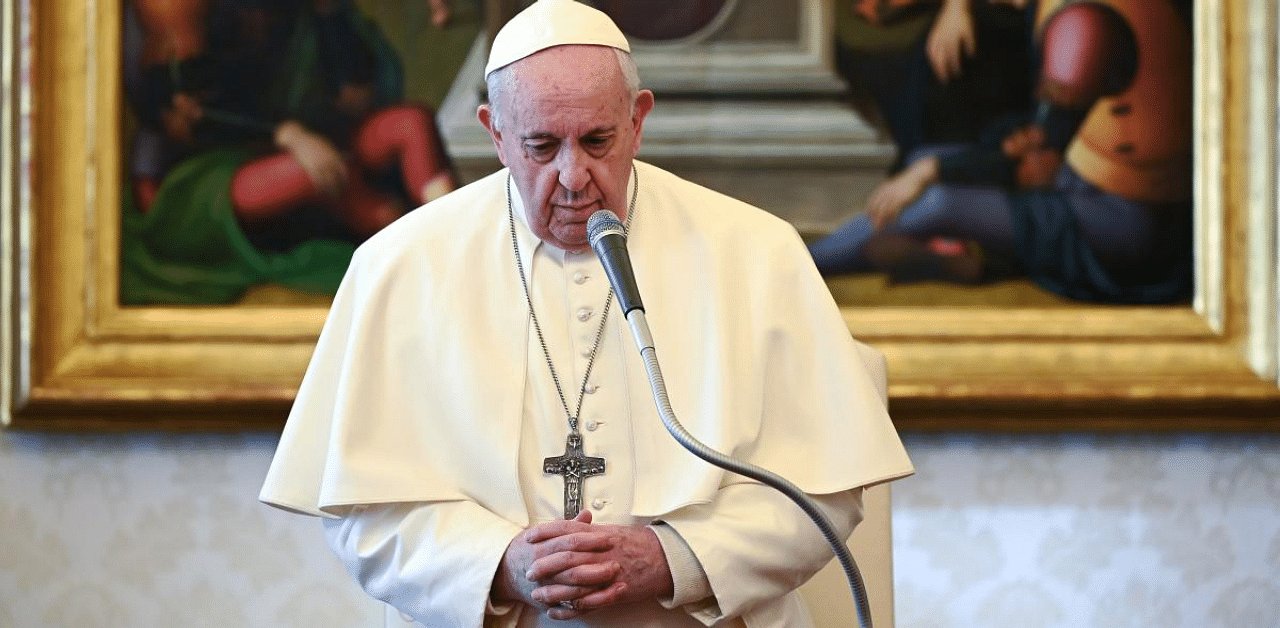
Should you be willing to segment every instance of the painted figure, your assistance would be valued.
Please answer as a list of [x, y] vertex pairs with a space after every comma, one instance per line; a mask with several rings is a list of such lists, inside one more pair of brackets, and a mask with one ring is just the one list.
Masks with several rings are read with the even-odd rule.
[[[1034, 73], [1031, 63], [1030, 16], [1017, 7], [1000, 0], [844, 0], [836, 5], [836, 61], [838, 70], [851, 86], [854, 97], [871, 105], [865, 112], [882, 123], [902, 158], [924, 145], [977, 141], [982, 128], [1027, 110], [1032, 104], [1031, 95]], [[895, 172], [902, 164], [900, 159], [892, 168]]]
[[399, 58], [374, 25], [347, 0], [133, 0], [126, 30], [126, 88], [138, 122], [130, 163], [133, 205], [124, 211], [121, 303], [230, 303], [251, 286], [268, 283], [315, 293], [333, 293], [354, 246], [413, 208], [457, 187], [429, 108], [404, 102]]
[[[980, 144], [924, 147], [908, 157], [908, 166], [872, 193], [866, 212], [809, 247], [823, 274], [888, 270], [903, 279], [940, 278], [976, 283], [1007, 272], [1025, 275], [1050, 291], [1078, 300], [1114, 303], [1169, 303], [1185, 301], [1191, 295], [1191, 61], [1189, 3], [1100, 0], [1046, 3], [1036, 10], [1042, 56], [1037, 109], [1024, 124], [994, 130]], [[965, 242], [961, 251], [945, 251], [931, 243]]]

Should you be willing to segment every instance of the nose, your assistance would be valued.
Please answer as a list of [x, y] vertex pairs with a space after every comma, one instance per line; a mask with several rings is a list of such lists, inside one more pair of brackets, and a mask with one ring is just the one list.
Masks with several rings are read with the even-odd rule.
[[559, 177], [559, 183], [570, 193], [581, 192], [586, 188], [591, 178], [589, 170], [589, 156], [585, 154], [580, 147], [571, 146], [560, 152]]

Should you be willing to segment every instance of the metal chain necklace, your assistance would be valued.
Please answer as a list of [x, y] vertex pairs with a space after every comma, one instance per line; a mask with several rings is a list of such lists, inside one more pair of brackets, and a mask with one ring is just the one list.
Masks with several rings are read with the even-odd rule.
[[[521, 260], [517, 236], [511, 190], [511, 179], [509, 174], [506, 190], [510, 231], [516, 263], [529, 310], [530, 317], [555, 387], [568, 421], [569, 431], [564, 454], [544, 459], [544, 473], [562, 475], [564, 479], [564, 519], [572, 519], [582, 510], [582, 486], [586, 477], [603, 474], [605, 470], [604, 458], [585, 456], [578, 422], [592, 368], [602, 341], [614, 296], [612, 288], [608, 291], [599, 326], [588, 359], [575, 410], [571, 412], [561, 383], [553, 364], [550, 352], [536, 315], [526, 274]], [[628, 226], [634, 214], [638, 188], [638, 181], [634, 164], [632, 170], [633, 179], [637, 179], [630, 200], [626, 220]]]

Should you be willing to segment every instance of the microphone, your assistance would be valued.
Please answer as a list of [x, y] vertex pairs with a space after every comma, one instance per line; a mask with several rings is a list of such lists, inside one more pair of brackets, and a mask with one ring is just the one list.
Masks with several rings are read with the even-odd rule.
[[636, 284], [626, 245], [626, 227], [612, 211], [602, 209], [592, 213], [587, 224], [587, 234], [590, 245], [602, 264], [616, 295], [624, 316], [629, 316], [633, 310], [645, 311]]

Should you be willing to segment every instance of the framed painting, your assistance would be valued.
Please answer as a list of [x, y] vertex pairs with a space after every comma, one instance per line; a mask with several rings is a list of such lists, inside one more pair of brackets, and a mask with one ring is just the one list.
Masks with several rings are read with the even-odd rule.
[[[128, 85], [130, 0], [4, 0], [3, 276], [4, 423], [19, 428], [84, 429], [230, 429], [279, 427], [285, 415], [326, 314], [324, 295], [275, 285], [223, 302], [123, 298], [128, 201], [138, 195], [131, 142], [142, 123]], [[900, 429], [1126, 430], [1149, 429], [1275, 429], [1280, 426], [1280, 388], [1277, 384], [1277, 9], [1275, 0], [1205, 0], [1194, 3], [1195, 285], [1191, 302], [1170, 306], [1099, 306], [1077, 303], [987, 303], [948, 299], [946, 287], [907, 300], [867, 301], [865, 285], [833, 279], [830, 284], [853, 335], [883, 350], [889, 359], [891, 408]], [[780, 195], [804, 212], [786, 216], [803, 232], [841, 212], [851, 203], [821, 191], [833, 185], [871, 189], [894, 154], [871, 126], [829, 97], [840, 88], [829, 46], [836, 3], [824, 0], [778, 0], [790, 8], [766, 20], [749, 20], [750, 2], [699, 2], [693, 14], [640, 37], [636, 57], [665, 114], [647, 125], [643, 158], [767, 207]], [[404, 54], [404, 46], [436, 19], [431, 1], [404, 3], [357, 2], [417, 70], [404, 73], [404, 90], [438, 109], [437, 128], [461, 182], [494, 165], [474, 118], [474, 106], [483, 95], [478, 75], [425, 85], [423, 76], [466, 76], [488, 42], [480, 23], [497, 19], [512, 2], [445, 2], [456, 20], [474, 20], [472, 31], [459, 33], [447, 56]], [[858, 167], [833, 173], [832, 161]], [[782, 31], [761, 30], [764, 21]]]

